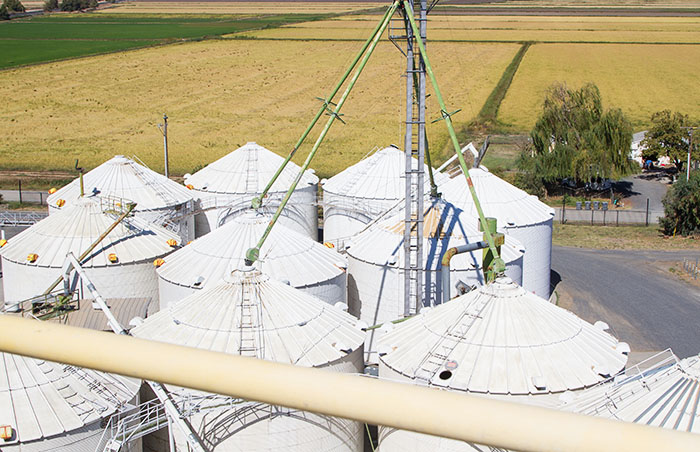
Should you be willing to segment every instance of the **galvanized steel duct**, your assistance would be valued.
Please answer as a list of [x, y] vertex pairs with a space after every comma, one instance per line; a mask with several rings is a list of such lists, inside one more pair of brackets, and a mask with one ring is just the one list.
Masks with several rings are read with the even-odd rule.
[[489, 246], [488, 242], [484, 241], [477, 242], [450, 248], [444, 254], [441, 261], [441, 272], [442, 294], [442, 302], [444, 303], [450, 300], [450, 288], [451, 284], [450, 279], [450, 262], [452, 257], [457, 254], [474, 251], [480, 249], [488, 248]]
[[205, 351], [5, 315], [0, 315], [0, 350], [85, 367], [216, 393], [408, 430], [510, 449], [535, 452], [562, 451], [572, 452], [634, 450], [642, 452], [700, 450], [700, 435], [568, 413], [537, 407], [411, 385], [360, 377]]

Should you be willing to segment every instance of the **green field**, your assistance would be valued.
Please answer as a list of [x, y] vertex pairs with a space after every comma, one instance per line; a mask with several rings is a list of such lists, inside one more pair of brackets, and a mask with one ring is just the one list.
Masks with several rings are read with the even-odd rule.
[[13, 40], [0, 40], [0, 67], [4, 68], [75, 57], [80, 56], [118, 51], [158, 44], [160, 42], [155, 40], [123, 41], [91, 40], [67, 41], [28, 40], [20, 42]]
[[249, 15], [176, 15], [136, 14], [103, 14], [56, 14], [19, 19], [0, 23], [0, 69], [23, 65], [124, 50], [183, 40], [191, 40], [249, 30], [272, 28], [300, 21], [311, 21], [326, 17], [318, 14], [288, 14], [253, 17]]

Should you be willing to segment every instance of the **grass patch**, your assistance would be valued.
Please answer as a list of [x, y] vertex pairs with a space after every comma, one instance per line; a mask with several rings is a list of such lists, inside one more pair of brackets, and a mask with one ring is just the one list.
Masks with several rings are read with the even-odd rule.
[[44, 205], [40, 205], [39, 203], [31, 203], [23, 202], [21, 203], [17, 201], [0, 201], [0, 210], [9, 210], [32, 211], [36, 211], [38, 207], [44, 208]]
[[582, 248], [605, 249], [638, 249], [671, 250], [700, 249], [700, 237], [684, 237], [680, 236], [672, 237], [665, 236], [659, 231], [658, 226], [600, 226], [561, 224], [554, 222], [552, 241], [554, 245]]
[[271, 28], [300, 21], [317, 20], [328, 16], [317, 14], [285, 14], [261, 17], [196, 15], [138, 15], [130, 14], [114, 15], [89, 13], [80, 15], [74, 14], [57, 14], [24, 18], [0, 24], [0, 68], [5, 68], [69, 58], [130, 49], [181, 40], [198, 39], [246, 30]]

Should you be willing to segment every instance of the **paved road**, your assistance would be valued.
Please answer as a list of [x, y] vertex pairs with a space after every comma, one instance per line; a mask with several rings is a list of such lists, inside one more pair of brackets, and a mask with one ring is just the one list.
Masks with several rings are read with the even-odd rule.
[[562, 278], [556, 289], [560, 295], [559, 304], [590, 322], [602, 320], [610, 325], [612, 334], [618, 338], [629, 343], [633, 351], [637, 352], [662, 350], [670, 347], [680, 358], [700, 353], [700, 289], [677, 279], [665, 271], [671, 263], [680, 261], [684, 258], [700, 258], [700, 251], [683, 251], [679, 252], [594, 250], [560, 247], [554, 247], [552, 257], [553, 283]]
[[651, 211], [664, 211], [662, 201], [669, 187], [670, 178], [667, 177], [664, 172], [656, 171], [652, 171], [626, 178], [619, 182], [615, 183], [615, 189], [617, 192], [619, 188], [627, 188], [629, 195], [623, 201], [633, 209], [646, 210], [646, 200], [649, 199], [649, 207]]

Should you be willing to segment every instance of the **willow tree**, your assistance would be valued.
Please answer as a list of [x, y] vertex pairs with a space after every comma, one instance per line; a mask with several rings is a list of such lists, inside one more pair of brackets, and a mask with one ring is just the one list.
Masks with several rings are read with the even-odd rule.
[[532, 150], [520, 157], [519, 166], [524, 171], [533, 172], [545, 182], [551, 183], [567, 179], [573, 180], [578, 184], [601, 178], [617, 179], [635, 172], [638, 167], [629, 157], [632, 138], [632, 126], [620, 109], [611, 109], [604, 111], [600, 94], [596, 85], [590, 83], [577, 90], [571, 90], [566, 85], [557, 83], [550, 87], [546, 93], [542, 112], [530, 134], [532, 141]]

